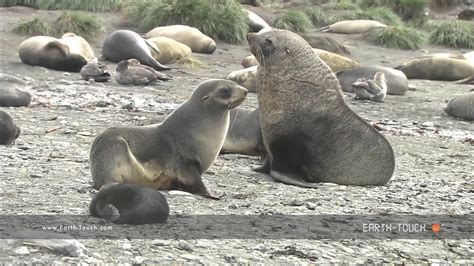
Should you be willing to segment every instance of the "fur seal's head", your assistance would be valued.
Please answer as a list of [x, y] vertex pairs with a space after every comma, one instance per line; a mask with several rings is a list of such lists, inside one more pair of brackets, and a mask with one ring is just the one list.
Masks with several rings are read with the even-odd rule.
[[247, 36], [248, 41], [252, 52], [258, 60], [259, 64], [263, 66], [274, 63], [280, 63], [286, 60], [294, 60], [295, 56], [304, 57], [308, 54], [312, 54], [313, 52], [311, 46], [300, 36], [292, 32], [286, 30], [270, 29], [272, 30], [263, 31], [259, 33], [249, 33]]
[[225, 109], [230, 109], [235, 107], [241, 104], [244, 100], [247, 94], [247, 90], [236, 83], [232, 81], [228, 80], [220, 79], [212, 79], [203, 82], [195, 89], [191, 97], [191, 100], [197, 99], [199, 101], [205, 106], [219, 106]]

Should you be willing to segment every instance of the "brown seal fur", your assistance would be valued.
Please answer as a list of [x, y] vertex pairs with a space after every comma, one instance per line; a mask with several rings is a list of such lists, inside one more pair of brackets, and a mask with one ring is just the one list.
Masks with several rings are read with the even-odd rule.
[[385, 185], [393, 175], [395, 163], [392, 147], [385, 137], [364, 120], [357, 115], [345, 104], [340, 86], [336, 76], [312, 50], [308, 43], [297, 34], [284, 30], [273, 30], [258, 34], [247, 34], [251, 50], [259, 62], [257, 86], [258, 90], [257, 94], [261, 116], [262, 133], [267, 155], [266, 163], [258, 170], [268, 173], [276, 180], [284, 183], [306, 187], [319, 187], [313, 182], [328, 182], [346, 185]]
[[231, 81], [218, 79], [204, 81], [195, 89], [190, 98], [179, 107], [160, 124], [141, 127], [116, 127], [108, 129], [97, 137], [94, 141], [91, 148], [90, 159], [92, 178], [96, 189], [109, 182], [128, 183], [135, 183], [162, 190], [181, 190], [206, 196], [211, 196], [202, 181], [201, 176], [212, 164], [222, 148], [229, 125], [229, 110], [239, 105], [244, 100], [247, 93], [246, 89]]

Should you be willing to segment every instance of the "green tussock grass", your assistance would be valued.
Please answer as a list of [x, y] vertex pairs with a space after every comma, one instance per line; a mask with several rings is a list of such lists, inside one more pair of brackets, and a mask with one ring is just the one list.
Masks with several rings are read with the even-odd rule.
[[115, 11], [119, 10], [122, 0], [0, 0], [0, 6], [5, 7], [17, 5], [30, 7], [38, 9], [51, 10], [78, 10], [96, 12], [100, 12]]
[[428, 24], [435, 28], [431, 31], [429, 39], [431, 43], [450, 47], [459, 48], [474, 48], [474, 22], [454, 20], [453, 21], [433, 22]]
[[34, 18], [34, 19], [27, 21], [21, 21], [15, 26], [14, 31], [18, 33], [30, 35], [42, 35], [47, 36], [54, 35], [55, 32], [48, 22], [45, 21], [38, 18]]
[[306, 14], [300, 11], [291, 10], [287, 11], [274, 19], [273, 22], [274, 27], [281, 29], [284, 29], [299, 33], [304, 33], [308, 31], [311, 27], [312, 23]]
[[416, 30], [411, 28], [399, 27], [394, 27], [390, 26], [385, 28], [372, 29], [365, 33], [365, 35], [369, 41], [382, 46], [392, 48], [408, 50], [412, 50], [419, 49], [424, 42], [424, 35], [420, 32]]
[[314, 26], [319, 26], [326, 25], [330, 23], [330, 19], [324, 12], [317, 8], [310, 8], [312, 9], [307, 9], [306, 8], [305, 13]]
[[86, 14], [76, 11], [66, 11], [58, 18], [56, 22], [57, 34], [61, 35], [67, 32], [72, 32], [87, 39], [92, 37], [99, 33], [102, 27], [103, 23], [101, 20], [94, 16]]
[[387, 25], [398, 26], [402, 24], [402, 22], [399, 16], [389, 9], [385, 7], [371, 7], [364, 10], [359, 10], [355, 12], [342, 13], [334, 15], [330, 19], [332, 23], [344, 20], [355, 20], [360, 19], [373, 20], [378, 21]]
[[344, 2], [340, 2], [332, 4], [330, 6], [331, 9], [342, 10], [357, 10], [359, 6], [353, 3], [349, 2], [342, 1]]
[[374, 7], [386, 7], [391, 9], [405, 20], [417, 19], [424, 15], [425, 8], [428, 6], [429, 0], [359, 0], [359, 6], [363, 9]]
[[150, 0], [131, 2], [125, 10], [130, 22], [137, 24], [141, 31], [149, 31], [155, 27], [168, 25], [181, 24], [195, 27], [202, 31], [206, 35], [233, 43], [237, 43], [244, 40], [248, 31], [248, 15], [242, 9], [239, 3], [233, 0], [160, 0], [156, 1]]
[[460, 0], [431, 0], [430, 3], [430, 4], [434, 6], [443, 8], [456, 6], [461, 4], [464, 1]]

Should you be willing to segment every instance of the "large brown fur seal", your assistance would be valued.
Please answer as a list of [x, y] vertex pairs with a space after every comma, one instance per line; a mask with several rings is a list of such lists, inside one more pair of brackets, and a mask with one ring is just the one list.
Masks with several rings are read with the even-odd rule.
[[211, 197], [200, 176], [213, 164], [220, 151], [225, 139], [229, 125], [229, 110], [242, 103], [247, 93], [246, 89], [231, 81], [218, 79], [204, 81], [195, 89], [190, 98], [179, 107], [160, 124], [141, 127], [117, 127], [111, 128], [100, 134], [94, 141], [91, 148], [90, 159], [92, 178], [96, 189], [109, 182], [128, 183], [135, 183], [162, 190], [180, 190]]
[[155, 49], [151, 49], [152, 54], [155, 59], [162, 63], [167, 64], [171, 64], [187, 58], [190, 58], [192, 53], [191, 48], [184, 44], [167, 37], [154, 37], [146, 40], [155, 45], [160, 49], [158, 54]]
[[136, 184], [126, 183], [108, 183], [102, 187], [98, 193], [94, 197], [90, 204], [89, 210], [92, 216], [99, 217], [118, 224], [140, 224], [165, 223], [169, 215], [169, 207], [166, 198], [160, 192], [155, 189], [141, 186]]
[[267, 158], [264, 165], [258, 170], [268, 173], [276, 180], [284, 183], [306, 187], [319, 187], [315, 182], [328, 182], [346, 185], [385, 185], [392, 176], [395, 164], [393, 151], [389, 142], [373, 127], [357, 115], [345, 104], [337, 77], [312, 50], [308, 43], [297, 34], [284, 30], [272, 30], [257, 34], [250, 33], [247, 38], [252, 52], [259, 61], [257, 87], [257, 92], [264, 144], [267, 152]]
[[40, 66], [56, 70], [72, 72], [79, 72], [83, 66], [88, 63], [87, 58], [83, 55], [79, 53], [73, 53], [68, 45], [53, 37], [45, 36], [34, 36], [22, 42], [19, 47], [19, 57], [23, 63], [36, 66]]
[[0, 110], [0, 145], [7, 145], [9, 144], [19, 137], [20, 133], [20, 129], [19, 128], [14, 122], [10, 114], [2, 110]]

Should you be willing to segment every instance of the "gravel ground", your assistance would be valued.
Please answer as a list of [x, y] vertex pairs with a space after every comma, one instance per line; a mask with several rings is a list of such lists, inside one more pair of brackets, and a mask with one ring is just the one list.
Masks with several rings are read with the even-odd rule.
[[[474, 89], [474, 85], [462, 85], [446, 82], [412, 80], [413, 89], [404, 96], [387, 96], [385, 103], [355, 101], [350, 94], [345, 95], [346, 103], [363, 118], [384, 128], [383, 132], [392, 145], [396, 156], [396, 170], [390, 183], [383, 187], [354, 187], [325, 184], [319, 189], [307, 189], [276, 183], [267, 176], [251, 170], [260, 164], [258, 158], [231, 154], [221, 155], [203, 176], [204, 182], [211, 192], [224, 195], [219, 201], [183, 194], [171, 195], [169, 201], [172, 215], [206, 214], [210, 215], [309, 214], [398, 214], [473, 215], [474, 123], [454, 119], [444, 114], [443, 109], [449, 99]], [[222, 78], [232, 71], [241, 68], [240, 60], [250, 52], [246, 44], [236, 45], [218, 43], [218, 50], [212, 55], [194, 55], [206, 65], [199, 69], [180, 68], [166, 72], [173, 76], [174, 80], [147, 87], [123, 87], [115, 83], [97, 84], [81, 81], [79, 73], [66, 73], [20, 64], [16, 48], [25, 37], [11, 33], [14, 23], [33, 14], [53, 19], [59, 13], [51, 11], [36, 11], [25, 8], [0, 8], [1, 24], [1, 71], [21, 78], [32, 84], [30, 90], [34, 97], [31, 107], [23, 108], [1, 108], [10, 112], [23, 132], [13, 145], [0, 147], [1, 215], [88, 215], [88, 205], [95, 192], [92, 186], [89, 165], [89, 150], [94, 137], [107, 128], [116, 125], [145, 125], [162, 121], [168, 114], [188, 97], [196, 85], [209, 78]], [[217, 240], [199, 239], [154, 239], [78, 239], [88, 251], [77, 257], [63, 255], [33, 246], [4, 241], [2, 247], [2, 262], [100, 262], [131, 263], [154, 262], [231, 263], [269, 263], [348, 262], [371, 263], [391, 262], [424, 263], [474, 263], [472, 231], [469, 238], [461, 240], [363, 240], [221, 239]], [[395, 66], [406, 59], [427, 52], [454, 52], [455, 50], [434, 46], [411, 52], [387, 49], [370, 45], [359, 36], [330, 35], [350, 48], [353, 58], [367, 65]], [[111, 13], [99, 14], [106, 22], [105, 32], [91, 43], [99, 56], [101, 44], [107, 33], [122, 27], [120, 15]], [[146, 225], [132, 228], [151, 238], [150, 233], [160, 229], [161, 225]], [[256, 108], [256, 94], [250, 94], [242, 107]], [[99, 222], [94, 218], [83, 218], [88, 221]]]

